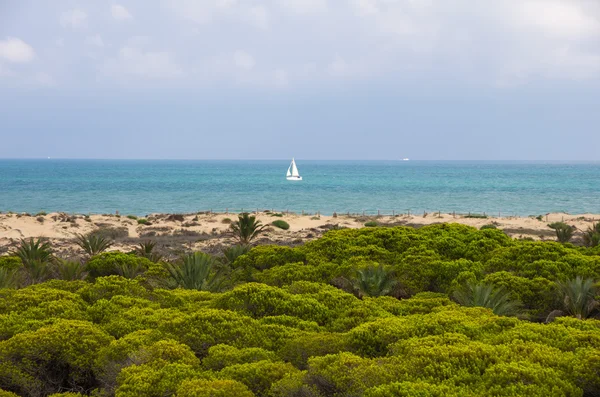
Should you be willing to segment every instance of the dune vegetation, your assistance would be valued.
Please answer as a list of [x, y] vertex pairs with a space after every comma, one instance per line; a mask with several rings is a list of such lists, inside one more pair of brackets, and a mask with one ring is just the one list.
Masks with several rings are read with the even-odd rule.
[[0, 396], [179, 396], [303, 397], [466, 396], [594, 396], [600, 394], [600, 323], [598, 319], [600, 266], [600, 247], [577, 247], [568, 243], [523, 241], [510, 238], [498, 229], [479, 229], [457, 224], [439, 224], [415, 229], [407, 227], [373, 227], [333, 230], [303, 246], [248, 246], [264, 226], [251, 219], [239, 219], [232, 227], [240, 243], [216, 257], [194, 251], [169, 264], [153, 253], [151, 241], [130, 252], [105, 252], [111, 241], [78, 237], [82, 258], [56, 259], [49, 244], [39, 240], [24, 240], [16, 252], [0, 258]]

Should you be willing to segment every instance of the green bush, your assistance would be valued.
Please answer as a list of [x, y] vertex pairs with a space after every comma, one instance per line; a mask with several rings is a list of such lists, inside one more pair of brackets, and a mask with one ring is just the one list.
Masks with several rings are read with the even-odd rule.
[[482, 226], [481, 225], [480, 230], [493, 229], [497, 229], [497, 226], [494, 224], [487, 224]]
[[255, 395], [249, 390], [247, 386], [242, 383], [232, 380], [201, 380], [196, 379], [184, 381], [177, 390], [177, 397], [229, 397], [233, 396], [238, 397], [254, 397]]
[[149, 225], [150, 223], [147, 219], [143, 218], [139, 218], [141, 219], [137, 219], [137, 223], [141, 225]]
[[290, 227], [290, 226], [286, 221], [282, 220], [276, 220], [272, 222], [271, 221], [271, 225], [284, 230], [288, 230]]
[[364, 224], [365, 227], [375, 227], [379, 226], [379, 223], [376, 221], [369, 221]]
[[87, 263], [86, 268], [91, 278], [113, 275], [120, 275], [127, 277], [133, 274], [133, 277], [138, 274], [142, 273], [152, 267], [153, 263], [147, 258], [137, 256], [134, 254], [126, 254], [119, 252], [108, 252], [92, 257]]
[[129, 219], [136, 220], [139, 218], [137, 216], [133, 215], [127, 215], [128, 220]]

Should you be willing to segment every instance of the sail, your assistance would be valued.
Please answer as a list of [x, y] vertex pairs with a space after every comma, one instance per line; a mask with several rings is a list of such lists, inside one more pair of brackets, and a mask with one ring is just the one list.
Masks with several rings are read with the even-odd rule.
[[299, 173], [294, 159], [293, 158], [291, 165], [291, 176], [296, 177], [300, 176], [299, 175]]
[[288, 168], [286, 176], [289, 177], [292, 175], [291, 172], [291, 164]]

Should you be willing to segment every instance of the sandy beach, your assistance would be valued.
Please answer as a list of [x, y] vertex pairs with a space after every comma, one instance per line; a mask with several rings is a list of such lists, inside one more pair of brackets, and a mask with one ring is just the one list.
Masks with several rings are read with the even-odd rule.
[[[146, 240], [154, 240], [168, 251], [177, 252], [188, 249], [214, 252], [235, 242], [228, 233], [230, 222], [237, 219], [237, 214], [230, 213], [166, 214], [153, 214], [137, 219], [123, 215], [81, 215], [61, 213], [36, 214], [1, 213], [0, 218], [0, 253], [6, 253], [23, 238], [40, 237], [48, 239], [57, 250], [67, 254], [77, 255], [77, 248], [74, 242], [76, 235], [100, 231], [116, 241], [112, 249], [127, 250]], [[261, 212], [256, 216], [265, 225], [279, 219], [286, 221], [290, 227], [286, 231], [271, 225], [257, 242], [264, 243], [295, 245], [311, 240], [336, 227], [359, 228], [369, 221], [374, 221], [383, 226], [402, 225], [416, 227], [438, 223], [459, 223], [479, 228], [484, 225], [493, 224], [513, 238], [531, 238], [537, 240], [555, 240], [555, 232], [548, 227], [548, 223], [562, 221], [574, 226], [576, 230], [573, 241], [577, 243], [582, 232], [600, 219], [599, 214], [583, 214], [573, 215], [562, 213], [553, 213], [538, 217], [498, 217], [476, 218], [460, 215], [434, 213], [414, 215], [376, 216], [359, 216], [349, 215], [325, 216]]]

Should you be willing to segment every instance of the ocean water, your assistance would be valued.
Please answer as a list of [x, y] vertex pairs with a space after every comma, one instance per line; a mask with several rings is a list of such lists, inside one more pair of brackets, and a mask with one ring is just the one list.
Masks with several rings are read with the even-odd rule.
[[28, 212], [57, 211], [80, 213], [114, 213], [143, 215], [155, 212], [184, 213], [208, 210], [219, 211], [233, 211], [265, 209], [330, 213], [335, 211], [376, 214], [378, 210], [385, 214], [400, 213], [444, 212], [533, 215], [562, 211], [570, 213], [600, 213], [600, 163], [489, 162], [441, 161], [297, 161], [303, 182], [289, 182], [284, 178], [290, 160], [272, 161], [162, 161], [140, 160], [48, 160], [0, 160], [0, 211]]

